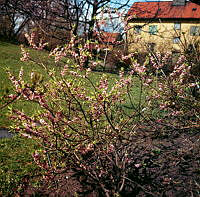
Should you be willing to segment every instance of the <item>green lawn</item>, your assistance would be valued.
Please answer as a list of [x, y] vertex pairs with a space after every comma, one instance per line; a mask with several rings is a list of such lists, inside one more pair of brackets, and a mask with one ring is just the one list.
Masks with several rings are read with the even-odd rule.
[[[48, 82], [48, 76], [46, 73], [47, 71], [40, 66], [37, 65], [33, 63], [20, 61], [21, 53], [20, 46], [0, 41], [0, 95], [0, 99], [3, 94], [12, 92], [12, 86], [10, 81], [6, 72], [6, 70], [8, 67], [13, 74], [18, 75], [20, 69], [21, 69], [22, 66], [24, 70], [25, 79], [29, 76], [31, 71], [36, 71], [41, 74], [42, 74], [44, 78], [44, 82]], [[48, 69], [54, 69], [57, 71], [59, 71], [61, 67], [56, 67], [55, 64], [51, 58], [49, 58], [47, 53], [39, 51], [28, 49], [30, 52], [32, 58], [38, 61], [43, 63], [48, 66]], [[36, 105], [30, 105], [29, 102], [20, 102], [9, 105], [19, 109], [22, 109], [29, 114], [33, 113], [34, 111], [32, 110], [38, 110], [38, 106]], [[0, 128], [8, 127], [11, 125], [7, 116], [8, 108], [6, 108], [0, 111]], [[135, 81], [135, 85], [134, 89], [131, 90], [131, 94], [134, 98], [134, 102], [137, 103], [139, 102], [139, 82], [137, 78]], [[91, 75], [91, 79], [94, 83], [98, 81], [102, 74], [103, 73], [95, 72]], [[115, 79], [119, 77], [115, 74], [107, 74], [111, 82], [116, 80]], [[129, 101], [126, 106], [130, 107], [130, 105]], [[0, 106], [1, 104], [1, 99], [0, 101]]]
[[[21, 68], [22, 67], [23, 67], [25, 76], [29, 74], [31, 70], [35, 70], [40, 73], [44, 73], [44, 72], [40, 67], [35, 65], [32, 63], [27, 63], [20, 61], [21, 54], [20, 53], [20, 46], [0, 41], [0, 91], [0, 98], [3, 94], [7, 93], [11, 93], [12, 92], [12, 88], [11, 83], [8, 78], [8, 76], [6, 72], [6, 69], [10, 69], [16, 76]], [[0, 111], [0, 128], [9, 126], [9, 120], [7, 117], [7, 108]], [[28, 103], [21, 103], [17, 105], [20, 108], [24, 108], [28, 110], [26, 111], [32, 111], [32, 106], [28, 105]], [[36, 51], [31, 51], [33, 54], [34, 58], [38, 59], [42, 58], [41, 53], [40, 53]]]
[[13, 196], [15, 192], [16, 192], [21, 189], [22, 189], [22, 182], [25, 178], [29, 179], [30, 177], [35, 176], [37, 175], [39, 171], [38, 167], [34, 164], [32, 156], [33, 151], [36, 149], [36, 143], [29, 139], [24, 139], [17, 136], [16, 136], [11, 139], [0, 139], [0, 196]]
[[[12, 93], [12, 86], [7, 74], [6, 71], [8, 69], [16, 76], [18, 76], [18, 74], [21, 68], [23, 68], [24, 72], [25, 79], [29, 79], [31, 71], [34, 71], [40, 74], [44, 77], [44, 81], [48, 80], [48, 76], [45, 69], [38, 65], [32, 62], [22, 62], [20, 59], [22, 55], [21, 54], [21, 50], [19, 45], [16, 45], [5, 42], [0, 41], [0, 93], [0, 97], [5, 94]], [[30, 52], [32, 59], [47, 65], [47, 68], [50, 69], [54, 68], [54, 69], [59, 71], [60, 67], [56, 67], [54, 66], [52, 58], [48, 58], [48, 53], [34, 50], [30, 49], [26, 49]], [[39, 106], [35, 105], [30, 105], [29, 102], [18, 102], [11, 105], [9, 105], [20, 109], [22, 109], [29, 114], [30, 114], [37, 110]], [[5, 108], [0, 111], [0, 128], [5, 128], [10, 126], [10, 123], [7, 115], [8, 109], [9, 108]], [[0, 100], [0, 105], [4, 102]]]
[[[27, 177], [35, 175], [37, 167], [33, 163], [32, 154], [36, 147], [36, 143], [31, 140], [27, 139], [23, 139], [17, 136], [13, 137], [15, 138], [9, 139], [0, 139], [0, 196], [10, 196], [14, 194], [15, 190], [20, 189], [21, 180]], [[44, 70], [38, 66], [31, 63], [20, 62], [21, 53], [20, 55], [20, 46], [0, 41], [0, 98], [3, 94], [12, 92], [12, 86], [5, 69], [9, 68], [16, 76], [22, 66], [24, 69], [25, 76], [27, 76], [30, 71], [34, 70], [40, 73], [44, 74]], [[7, 115], [8, 108], [0, 109], [0, 128], [10, 127], [10, 121]], [[33, 110], [37, 110], [37, 107], [31, 105], [27, 102], [18, 102], [12, 106], [21, 109], [23, 109], [27, 112], [33, 112]], [[46, 54], [39, 52], [31, 50], [34, 58], [40, 59], [44, 61], [49, 61]], [[0, 101], [0, 104], [2, 104], [3, 101]], [[42, 59], [43, 55], [46, 57]]]

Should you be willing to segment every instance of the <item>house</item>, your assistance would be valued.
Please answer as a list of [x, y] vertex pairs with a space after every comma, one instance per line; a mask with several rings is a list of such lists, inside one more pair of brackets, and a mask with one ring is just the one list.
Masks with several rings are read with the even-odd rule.
[[120, 33], [116, 32], [101, 32], [100, 35], [100, 40], [104, 43], [110, 44], [114, 44], [118, 41], [121, 41], [122, 39], [122, 37]]
[[127, 14], [128, 31], [127, 36], [129, 44], [129, 49], [130, 51], [142, 49], [141, 46], [147, 47], [151, 50], [153, 49], [166, 51], [170, 49], [179, 51], [188, 46], [192, 43], [200, 38], [200, 6], [199, 4], [184, 0], [172, 0], [174, 1], [140, 2], [135, 2], [129, 10]]
[[116, 44], [117, 41], [122, 41], [122, 35], [118, 32], [109, 32], [102, 31], [98, 32], [94, 32], [93, 35], [93, 36], [95, 39], [96, 40], [100, 43], [104, 44], [108, 44], [111, 45]]
[[106, 48], [113, 49], [113, 47], [118, 45], [120, 42], [120, 45], [122, 40], [123, 42], [123, 39], [121, 33], [117, 32], [110, 32], [100, 31], [98, 32], [94, 32], [93, 35], [93, 39], [98, 42], [98, 43], [100, 47], [101, 48], [105, 49]]

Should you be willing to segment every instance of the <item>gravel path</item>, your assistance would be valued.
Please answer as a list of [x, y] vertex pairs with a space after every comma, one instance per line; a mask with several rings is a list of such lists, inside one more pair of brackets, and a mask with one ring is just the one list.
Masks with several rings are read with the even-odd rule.
[[12, 138], [14, 134], [10, 133], [7, 129], [4, 128], [0, 128], [0, 139], [3, 138]]

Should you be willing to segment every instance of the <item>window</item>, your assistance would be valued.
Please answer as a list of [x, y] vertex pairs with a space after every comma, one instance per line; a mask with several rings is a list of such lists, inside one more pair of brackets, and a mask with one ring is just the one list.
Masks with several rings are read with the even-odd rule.
[[143, 27], [139, 25], [135, 25], [134, 28], [135, 33], [137, 34], [141, 34], [142, 28]]
[[174, 22], [174, 30], [181, 30], [181, 23], [180, 22], [176, 22], [175, 24]]
[[154, 43], [148, 43], [148, 45], [147, 45], [150, 51], [154, 51], [156, 44]]
[[173, 43], [176, 44], [180, 43], [180, 37], [174, 37], [173, 39]]
[[190, 35], [193, 36], [199, 36], [200, 34], [200, 26], [191, 26], [190, 31]]
[[150, 35], [154, 35], [158, 32], [157, 27], [157, 25], [150, 25], [149, 28], [149, 33]]

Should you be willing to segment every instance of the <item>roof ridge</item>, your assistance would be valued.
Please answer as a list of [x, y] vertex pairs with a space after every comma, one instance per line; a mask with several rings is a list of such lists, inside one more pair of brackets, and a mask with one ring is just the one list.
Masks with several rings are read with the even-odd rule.
[[[146, 18], [144, 19], [153, 18], [158, 18], [162, 19], [167, 18], [183, 18], [200, 19], [200, 5], [190, 1], [186, 1], [186, 4], [184, 5], [173, 5], [173, 1], [148, 1], [144, 2], [136, 2], [132, 5], [127, 14], [130, 18], [130, 20], [132, 15], [133, 17], [131, 18], [141, 18], [139, 19]], [[194, 5], [196, 9], [194, 11]], [[160, 9], [159, 11], [158, 13], [158, 9]]]

